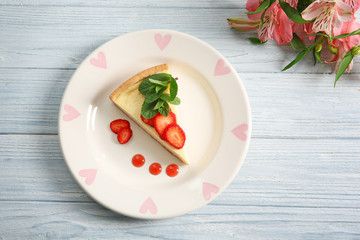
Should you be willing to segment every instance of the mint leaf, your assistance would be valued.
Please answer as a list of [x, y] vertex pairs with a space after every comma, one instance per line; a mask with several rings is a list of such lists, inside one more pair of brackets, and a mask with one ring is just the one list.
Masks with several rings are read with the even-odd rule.
[[159, 99], [156, 103], [156, 104], [153, 109], [156, 110], [157, 110], [163, 107], [165, 103], [165, 101], [161, 99]]
[[270, 0], [264, 0], [254, 12], [245, 12], [246, 14], [251, 15], [261, 12], [267, 9], [270, 5]]
[[140, 84], [138, 88], [139, 92], [143, 94], [144, 95], [146, 95], [149, 90], [153, 87], [153, 83], [150, 82], [149, 79], [144, 79]]
[[163, 93], [161, 97], [159, 98], [162, 99], [168, 102], [171, 101], [171, 98], [169, 94], [167, 93]]
[[179, 105], [181, 102], [181, 100], [177, 97], [176, 97], [172, 100], [169, 94], [165, 93], [159, 98], [170, 103], [171, 104], [175, 105]]
[[155, 87], [155, 92], [157, 93], [162, 90], [162, 87], [158, 85]]
[[154, 80], [156, 79], [149, 78], [149, 82], [154, 83], [154, 84], [167, 87], [168, 83], [168, 81]]
[[157, 73], [159, 74], [155, 74], [148, 77], [149, 78], [154, 79], [152, 80], [157, 80], [165, 82], [169, 82], [171, 78], [171, 75], [167, 73]]
[[345, 71], [351, 62], [353, 60], [354, 56], [351, 50], [346, 53], [341, 62], [335, 79], [334, 86], [335, 87], [337, 82], [341, 76]]
[[176, 80], [172, 77], [171, 76], [170, 85], [170, 97], [171, 99], [169, 100], [174, 100], [177, 94], [178, 90], [178, 86]]
[[302, 50], [306, 48], [305, 44], [304, 43], [298, 36], [296, 33], [293, 33], [293, 37], [291, 41], [290, 42], [290, 43], [294, 50]]
[[163, 107], [159, 109], [159, 113], [166, 117], [169, 115], [170, 110], [169, 106], [167, 102], [164, 102], [164, 103]]
[[171, 104], [174, 105], [178, 105], [182, 102], [181, 101], [178, 97], [175, 97], [174, 100], [168, 102]]
[[149, 119], [155, 116], [158, 112], [158, 110], [154, 110], [153, 107], [154, 109], [155, 104], [154, 102], [150, 103], [148, 103], [144, 102], [141, 109], [141, 114], [145, 119]]
[[290, 4], [287, 3], [282, 0], [279, 0], [280, 6], [288, 17], [291, 20], [296, 23], [309, 23], [314, 21], [315, 19], [308, 21], [309, 20], [304, 20], [301, 15], [296, 8], [291, 7]]
[[155, 101], [160, 98], [162, 94], [166, 88], [163, 88], [163, 90], [161, 90], [158, 92], [148, 92], [145, 96], [145, 102], [150, 103]]
[[[166, 73], [161, 73], [152, 75], [144, 79], [140, 84], [138, 89], [145, 97], [141, 110], [142, 116], [147, 119], [155, 116], [158, 112], [164, 116], [168, 116], [170, 110], [169, 103], [176, 105], [181, 103], [180, 98], [176, 97], [178, 90], [178, 86], [176, 81], [170, 74]], [[163, 93], [169, 87], [170, 93]]]
[[247, 38], [250, 42], [257, 45], [261, 45], [266, 43], [268, 41], [263, 42], [258, 38]]
[[[154, 89], [157, 84], [155, 84], [151, 81], [157, 81], [170, 83], [171, 75], [167, 73], [161, 73], [159, 74], [155, 74], [148, 77], [141, 82], [138, 89], [141, 94], [146, 95], [148, 92], [153, 87]], [[150, 80], [151, 79], [153, 80]]]

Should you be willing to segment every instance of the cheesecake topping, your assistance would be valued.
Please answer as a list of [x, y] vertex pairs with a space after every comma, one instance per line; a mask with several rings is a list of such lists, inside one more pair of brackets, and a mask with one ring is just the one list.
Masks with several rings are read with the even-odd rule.
[[141, 110], [141, 114], [145, 119], [149, 119], [154, 117], [158, 113], [166, 117], [169, 115], [170, 111], [169, 103], [175, 105], [179, 105], [181, 101], [176, 95], [178, 91], [178, 86], [176, 81], [170, 74], [166, 73], [158, 73], [150, 76], [144, 79], [140, 84], [138, 88], [139, 92], [145, 96], [144, 102], [143, 102]]

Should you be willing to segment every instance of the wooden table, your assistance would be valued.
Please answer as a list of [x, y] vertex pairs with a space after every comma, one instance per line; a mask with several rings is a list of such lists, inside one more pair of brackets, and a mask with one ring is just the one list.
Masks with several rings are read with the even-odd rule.
[[[245, 1], [229, 0], [222, 1], [188, 0], [177, 1], [165, 0], [150, 1], [106, 0], [89, 1], [81, 0], [1, 0], [0, 5], [0, 211], [0, 239], [226, 239], [360, 239], [360, 57], [356, 59], [352, 74], [345, 74], [334, 89], [333, 65], [318, 65], [314, 67], [310, 56], [288, 71], [282, 72], [282, 68], [297, 55], [288, 45], [278, 46], [273, 40], [262, 46], [251, 45], [246, 38], [256, 36], [255, 32], [243, 33], [229, 29], [225, 18], [235, 16], [244, 16]], [[65, 88], [75, 70], [89, 53], [105, 42], [120, 35], [138, 30], [153, 28], [172, 29], [190, 34], [205, 41], [214, 47], [227, 58], [238, 72], [247, 90], [251, 104], [253, 120], [253, 132], [249, 151], [243, 166], [230, 186], [211, 203], [195, 211], [179, 217], [163, 220], [138, 220], [119, 215], [104, 208], [92, 200], [76, 183], [65, 164], [59, 144], [57, 123], [60, 103]]]

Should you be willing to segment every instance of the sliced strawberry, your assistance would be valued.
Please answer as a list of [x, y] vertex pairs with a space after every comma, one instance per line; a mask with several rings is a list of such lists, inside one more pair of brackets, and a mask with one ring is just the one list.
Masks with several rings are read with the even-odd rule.
[[173, 124], [168, 125], [165, 130], [163, 135], [166, 141], [171, 145], [178, 149], [180, 149], [184, 146], [186, 138], [185, 133], [181, 127], [177, 124], [175, 123], [171, 123]]
[[159, 112], [156, 116], [155, 115], [154, 124], [155, 129], [161, 138], [164, 139], [163, 135], [165, 128], [169, 125], [173, 123], [176, 123], [176, 115], [172, 112], [171, 111], [167, 117], [166, 117], [162, 115]]
[[128, 142], [132, 136], [132, 130], [128, 127], [125, 127], [121, 128], [117, 134], [117, 138], [120, 144], [124, 144]]
[[130, 124], [127, 120], [123, 119], [119, 119], [112, 121], [110, 124], [110, 128], [114, 133], [118, 133], [119, 132], [121, 128], [130, 128]]
[[145, 119], [141, 114], [141, 118], [143, 122], [153, 127], [154, 127], [154, 122], [155, 116], [149, 119]]

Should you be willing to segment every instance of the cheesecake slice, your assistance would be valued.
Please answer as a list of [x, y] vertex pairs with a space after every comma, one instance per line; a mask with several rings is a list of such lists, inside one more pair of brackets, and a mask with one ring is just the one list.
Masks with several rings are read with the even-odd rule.
[[[109, 97], [114, 104], [128, 116], [134, 121], [143, 129], [154, 139], [159, 142], [162, 146], [172, 154], [184, 163], [188, 165], [190, 164], [186, 154], [185, 146], [179, 149], [171, 145], [165, 140], [163, 140], [153, 126], [151, 126], [143, 121], [141, 117], [141, 112], [142, 104], [144, 103], [145, 97], [138, 89], [141, 82], [145, 79], [152, 75], [162, 73], [167, 73], [169, 69], [168, 64], [162, 64], [150, 68], [143, 71], [137, 74], [126, 81], [111, 93]], [[176, 109], [176, 106], [169, 104], [171, 110], [176, 116], [177, 124], [181, 125], [179, 115]]]

